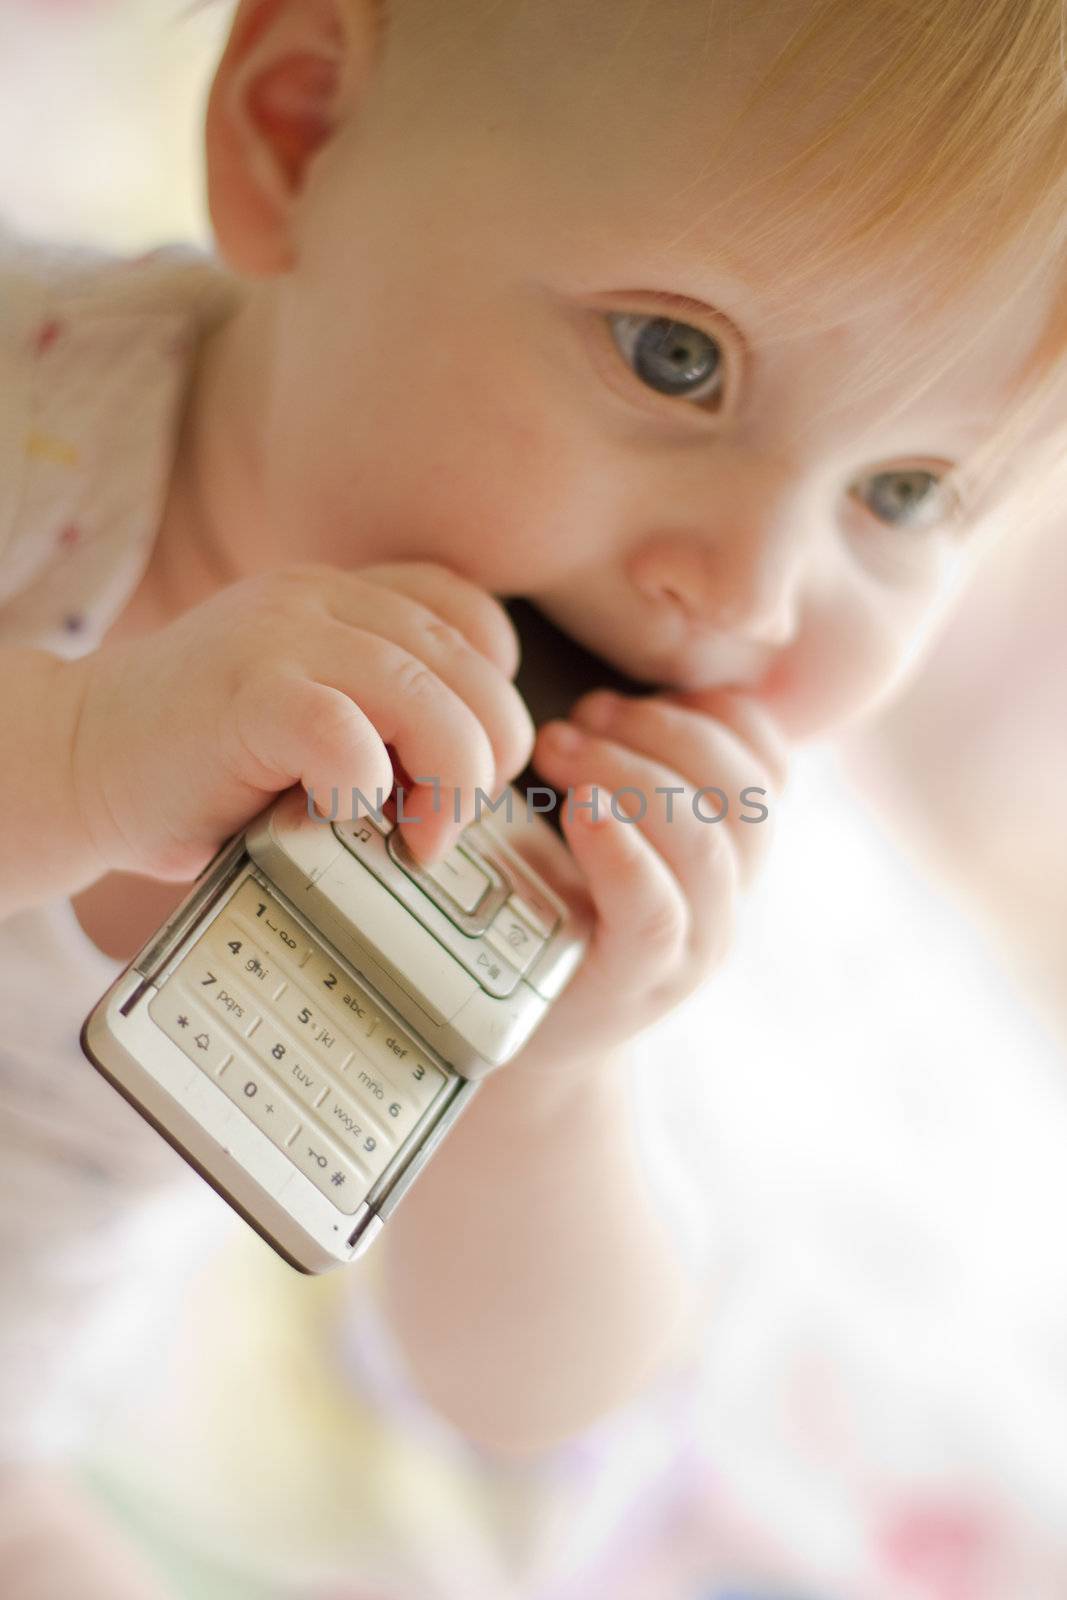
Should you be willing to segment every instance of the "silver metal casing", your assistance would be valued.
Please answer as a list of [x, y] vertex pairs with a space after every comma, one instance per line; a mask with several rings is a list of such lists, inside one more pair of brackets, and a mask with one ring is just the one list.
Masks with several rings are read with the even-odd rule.
[[[288, 1263], [305, 1272], [318, 1273], [355, 1259], [371, 1242], [487, 1075], [515, 1057], [571, 977], [585, 949], [589, 924], [579, 896], [562, 897], [545, 881], [554, 862], [571, 861], [562, 842], [543, 819], [529, 816], [518, 829], [495, 816], [469, 827], [450, 856], [460, 871], [428, 878], [386, 819], [327, 822], [310, 814], [304, 790], [292, 789], [271, 804], [220, 851], [184, 900], [103, 995], [82, 1026], [81, 1045], [88, 1059]], [[483, 892], [474, 909], [449, 897], [460, 874]], [[325, 1058], [330, 1050], [349, 1063], [336, 1071]], [[270, 1126], [277, 1107], [285, 1127]], [[301, 1130], [284, 1142], [290, 1123]]]

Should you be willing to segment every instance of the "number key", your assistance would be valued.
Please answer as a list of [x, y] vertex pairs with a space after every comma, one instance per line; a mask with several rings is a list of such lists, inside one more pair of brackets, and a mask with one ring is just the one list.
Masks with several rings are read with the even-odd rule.
[[230, 1062], [219, 1077], [218, 1082], [230, 1099], [280, 1148], [285, 1148], [300, 1126], [301, 1119], [295, 1108], [268, 1077], [257, 1068], [239, 1059]]
[[302, 982], [306, 983], [316, 999], [330, 1008], [336, 1017], [344, 1019], [344, 1030], [357, 1041], [372, 1032], [383, 1021], [382, 1014], [362, 988], [351, 980], [325, 953], [315, 952], [302, 975]]
[[349, 1150], [374, 1177], [378, 1177], [394, 1154], [395, 1141], [366, 1116], [360, 1108], [332, 1088], [317, 1114], [345, 1148]]
[[335, 1070], [340, 1071], [352, 1055], [353, 1047], [349, 1039], [345, 1037], [329, 1014], [321, 1007], [311, 1004], [306, 996], [295, 985], [289, 985], [276, 1003], [275, 1012], [279, 1019], [289, 1027], [305, 1051], [312, 1053]]
[[[399, 1091], [397, 1099], [411, 1099], [419, 1115], [435, 1099], [445, 1081], [444, 1075], [417, 1052], [412, 1041], [392, 1027], [383, 1027], [361, 1044], [361, 1049], [371, 1063], [375, 1075], [382, 1075]], [[348, 1077], [359, 1070], [359, 1055], [349, 1064]]]
[[232, 1043], [213, 1018], [197, 1005], [179, 983], [172, 977], [152, 1000], [148, 1009], [149, 1015], [168, 1037], [175, 1042], [187, 1057], [206, 1073], [213, 1076], [231, 1056]]
[[204, 953], [211, 955], [223, 971], [236, 975], [249, 991], [265, 998], [274, 998], [284, 985], [284, 976], [262, 947], [249, 937], [242, 926], [223, 913], [211, 925], [201, 943]]
[[417, 1103], [414, 1097], [401, 1090], [383, 1074], [375, 1070], [371, 1063], [357, 1054], [349, 1064], [345, 1077], [346, 1086], [358, 1103], [369, 1108], [374, 1118], [383, 1126], [390, 1128], [398, 1141], [406, 1137], [422, 1115], [424, 1107]]
[[318, 1130], [306, 1127], [289, 1148], [289, 1153], [298, 1169], [344, 1214], [351, 1215], [356, 1212], [365, 1197], [369, 1184], [367, 1178], [353, 1162], [339, 1152]]

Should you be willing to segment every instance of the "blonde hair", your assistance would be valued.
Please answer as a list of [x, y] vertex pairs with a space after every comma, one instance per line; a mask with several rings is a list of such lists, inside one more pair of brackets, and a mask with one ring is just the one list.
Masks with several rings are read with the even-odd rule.
[[[744, 135], [749, 119], [787, 85], [814, 109], [826, 99], [834, 108], [803, 147], [771, 178], [758, 247], [782, 266], [779, 289], [810, 283], [830, 264], [845, 261], [861, 275], [867, 265], [894, 251], [922, 291], [927, 312], [958, 295], [997, 264], [1010, 258], [1015, 274], [1003, 311], [1054, 283], [1053, 312], [996, 433], [961, 466], [969, 499], [986, 494], [1011, 461], [1033, 463], [1045, 498], [1056, 465], [1067, 474], [1067, 389], [1063, 395], [1064, 425], [1037, 439], [1037, 425], [1060, 400], [1067, 371], [1067, 89], [1064, 0], [758, 0], [725, 0], [783, 26], [782, 46], [722, 140]], [[799, 214], [826, 218], [815, 244], [799, 259], [775, 248], [775, 233]], [[504, 0], [440, 0], [441, 7], [474, 32], [497, 12]], [[901, 383], [902, 406], [960, 358], [960, 350], [933, 353], [922, 379]], [[872, 352], [867, 382], [872, 388], [893, 375], [894, 351]], [[859, 66], [868, 70], [853, 93], [843, 92]], [[384, 21], [396, 0], [375, 0]], [[725, 1], [706, 0], [712, 22]], [[567, 28], [560, 27], [559, 48], [567, 50]], [[1013, 509], [1023, 507], [1023, 496], [1012, 494]]]
[[[779, 287], [810, 283], [831, 263], [847, 263], [861, 275], [866, 264], [892, 251], [922, 289], [925, 310], [937, 310], [999, 263], [1011, 263], [1013, 290], [1002, 309], [1006, 314], [1022, 295], [1053, 292], [1051, 316], [994, 435], [960, 467], [971, 499], [981, 498], [1022, 450], [1040, 482], [1012, 491], [1012, 511], [1021, 516], [1042, 515], [1067, 460], [1067, 86], [1064, 0], [807, 0], [801, 9], [783, 4], [781, 11], [800, 19], [731, 125], [724, 144], [785, 86], [802, 86], [811, 105], [829, 90], [836, 106], [797, 155], [776, 171], [760, 243], [783, 264]], [[776, 230], [802, 211], [826, 219], [817, 241], [800, 261], [774, 251]], [[892, 370], [893, 352], [873, 352], [869, 385], [883, 384]], [[960, 355], [946, 350], [927, 373], [923, 388]], [[849, 96], [841, 91], [859, 61], [870, 70]], [[1054, 409], [1064, 423], [1037, 438], [1036, 427]]]

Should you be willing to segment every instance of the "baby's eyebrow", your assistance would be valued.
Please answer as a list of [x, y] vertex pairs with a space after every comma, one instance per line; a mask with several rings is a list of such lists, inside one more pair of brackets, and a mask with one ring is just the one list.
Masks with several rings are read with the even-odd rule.
[[940, 414], [941, 426], [962, 442], [967, 443], [981, 442], [988, 437], [996, 425], [998, 413], [991, 409], [980, 412], [947, 410], [941, 409]]
[[679, 290], [672, 290], [635, 283], [614, 292], [624, 295], [630, 293], [662, 303], [664, 311], [671, 314], [679, 321], [684, 320], [687, 311], [699, 317], [708, 316], [717, 317], [723, 314], [722, 302], [712, 302]]
[[652, 250], [647, 239], [632, 239], [623, 244], [620, 262], [625, 254], [625, 281], [611, 286], [622, 292], [630, 290], [656, 296], [704, 314], [734, 310], [739, 314], [770, 309], [774, 299], [774, 277], [760, 274], [751, 254], [743, 254], [717, 241], [713, 249], [687, 250], [675, 240]]

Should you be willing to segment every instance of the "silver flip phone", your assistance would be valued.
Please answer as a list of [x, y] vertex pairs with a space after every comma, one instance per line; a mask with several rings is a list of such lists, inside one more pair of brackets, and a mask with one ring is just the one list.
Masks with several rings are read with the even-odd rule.
[[[316, 1274], [352, 1260], [371, 1242], [487, 1074], [516, 1055], [576, 970], [591, 929], [580, 876], [558, 830], [558, 806], [531, 767], [509, 789], [510, 804], [469, 826], [449, 855], [429, 872], [420, 869], [385, 809], [330, 824], [310, 814], [303, 789], [290, 789], [226, 844], [182, 903], [102, 997], [82, 1026], [81, 1045], [91, 1062], [292, 1266]], [[537, 723], [566, 714], [576, 695], [599, 683], [631, 694], [647, 689], [580, 646], [524, 599], [506, 602], [523, 648], [516, 684]]]
[[467, 828], [447, 857], [427, 871], [419, 866], [384, 809], [329, 823], [310, 813], [304, 790], [295, 787], [277, 799], [222, 849], [175, 912], [107, 991], [84, 1022], [80, 1044], [91, 1062], [292, 1267], [316, 1274], [352, 1260], [370, 1243], [486, 1076], [517, 1054], [581, 961], [588, 930], [580, 902], [566, 903], [549, 885], [542, 869], [571, 860], [559, 835], [512, 790], [512, 825], [491, 811]]

